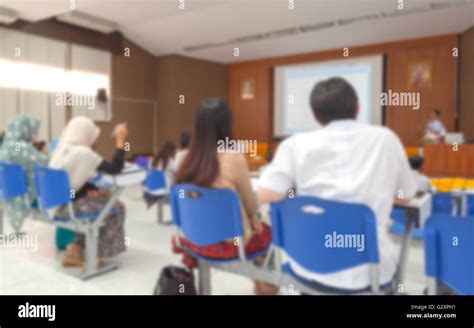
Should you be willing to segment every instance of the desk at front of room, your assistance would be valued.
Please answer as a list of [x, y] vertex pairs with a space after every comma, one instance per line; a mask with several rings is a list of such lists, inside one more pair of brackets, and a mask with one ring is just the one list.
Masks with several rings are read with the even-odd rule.
[[474, 144], [462, 144], [458, 145], [454, 144], [441, 144], [439, 145], [425, 145], [423, 151], [424, 161], [423, 170], [424, 174], [433, 177], [461, 177], [474, 178]]

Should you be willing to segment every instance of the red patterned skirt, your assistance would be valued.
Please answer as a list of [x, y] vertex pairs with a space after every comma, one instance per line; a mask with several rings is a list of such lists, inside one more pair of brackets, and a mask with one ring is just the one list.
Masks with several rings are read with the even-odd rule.
[[[198, 265], [196, 259], [189, 254], [186, 250], [187, 249], [200, 256], [212, 259], [233, 259], [238, 257], [238, 247], [233, 242], [227, 241], [202, 247], [193, 244], [184, 238], [180, 239], [182, 247], [178, 246], [173, 235], [172, 241], [173, 251], [174, 253], [183, 254], [182, 262], [189, 268], [194, 268]], [[245, 251], [246, 255], [251, 255], [264, 249], [270, 245], [271, 241], [271, 229], [269, 225], [262, 223], [262, 231], [260, 234], [254, 233], [245, 246]]]

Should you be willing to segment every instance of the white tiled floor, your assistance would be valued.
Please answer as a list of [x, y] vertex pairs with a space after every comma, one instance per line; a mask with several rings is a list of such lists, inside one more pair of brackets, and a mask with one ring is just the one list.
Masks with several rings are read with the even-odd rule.
[[[127, 206], [126, 231], [129, 241], [128, 251], [118, 257], [122, 266], [117, 270], [83, 282], [72, 275], [79, 272], [73, 269], [62, 269], [59, 261], [60, 255], [56, 250], [54, 244], [54, 226], [31, 220], [27, 221], [23, 230], [28, 233], [38, 235], [38, 247], [37, 251], [5, 249], [0, 250], [0, 294], [142, 294], [147, 295], [151, 294], [162, 267], [172, 264], [180, 264], [180, 258], [172, 253], [170, 247], [170, 238], [175, 229], [170, 225], [158, 225], [156, 221], [156, 208], [147, 211], [141, 198], [141, 191], [139, 187], [131, 187], [126, 190], [121, 198]], [[407, 265], [406, 284], [406, 292], [410, 294], [421, 294], [425, 284], [423, 262], [423, 245], [419, 242], [412, 242]], [[221, 272], [213, 271], [212, 276], [212, 288], [213, 294], [252, 294], [253, 283], [248, 279], [239, 276]], [[165, 218], [170, 219], [169, 208], [165, 208]], [[10, 231], [7, 222], [4, 225], [6, 232]], [[400, 238], [394, 237], [397, 242]]]

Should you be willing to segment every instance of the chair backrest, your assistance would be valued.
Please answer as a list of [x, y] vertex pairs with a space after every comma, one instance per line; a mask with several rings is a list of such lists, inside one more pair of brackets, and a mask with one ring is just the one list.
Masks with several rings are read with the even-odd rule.
[[59, 138], [54, 138], [49, 142], [48, 146], [49, 152], [52, 154], [55, 150], [59, 142]]
[[474, 217], [453, 217], [449, 215], [433, 215], [426, 223], [424, 228], [425, 232], [425, 271], [427, 276], [438, 279], [447, 285], [457, 293], [467, 295], [474, 295], [474, 263], [473, 259], [474, 249]]
[[165, 176], [164, 171], [160, 170], [156, 170], [152, 169], [154, 170], [149, 170], [145, 179], [143, 183], [144, 187], [149, 191], [154, 191], [166, 188], [166, 180]]
[[173, 223], [178, 226], [186, 239], [198, 246], [205, 246], [217, 243], [236, 237], [242, 237], [243, 231], [239, 199], [237, 195], [233, 190], [227, 189], [214, 189], [198, 187], [192, 184], [177, 184], [172, 187], [170, 195]]
[[26, 195], [28, 191], [25, 174], [21, 166], [16, 164], [8, 164], [4, 162], [0, 162], [0, 201], [5, 201], [10, 200], [14, 198]]
[[294, 261], [307, 270], [317, 273], [329, 273], [344, 270], [362, 264], [375, 264], [379, 263], [375, 214], [366, 205], [352, 204], [326, 200], [314, 197], [299, 196], [292, 198], [288, 198], [271, 205], [272, 236], [274, 245], [278, 246], [286, 252]]
[[149, 157], [140, 155], [138, 155], [134, 157], [133, 162], [138, 165], [138, 166], [143, 168], [146, 169], [149, 167], [149, 163], [150, 161]]
[[405, 210], [402, 208], [393, 208], [391, 213], [390, 216], [392, 220], [403, 225], [405, 225], [406, 221], [406, 217]]
[[433, 193], [432, 202], [432, 214], [452, 214], [453, 208], [453, 199], [450, 193], [448, 192], [439, 192], [434, 194]]
[[474, 216], [474, 195], [472, 194], [468, 194], [466, 197], [467, 206], [466, 207], [466, 215], [469, 216]]
[[68, 174], [63, 170], [52, 169], [44, 166], [35, 166], [34, 177], [40, 208], [45, 210], [63, 205], [71, 202], [71, 189]]

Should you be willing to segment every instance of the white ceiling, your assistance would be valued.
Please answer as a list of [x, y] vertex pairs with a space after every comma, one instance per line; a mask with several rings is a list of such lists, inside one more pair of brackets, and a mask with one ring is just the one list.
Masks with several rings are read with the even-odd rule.
[[[268, 57], [405, 39], [463, 31], [474, 24], [474, 5], [472, 0], [404, 0], [404, 11], [398, 11], [398, 0], [295, 0], [295, 10], [288, 10], [288, 0], [185, 0], [185, 10], [178, 9], [179, 0], [75, 0], [76, 10], [112, 21], [118, 24], [120, 31], [129, 39], [156, 55], [176, 53], [197, 58], [226, 63]], [[33, 21], [45, 19], [69, 12], [69, 0], [0, 0], [0, 6], [16, 10], [23, 19]], [[281, 37], [245, 42], [228, 42], [236, 38], [307, 25], [328, 22], [381, 13], [399, 13], [404, 15], [390, 16], [343, 25], [338, 25], [322, 30]], [[457, 5], [448, 8], [428, 10], [431, 4], [442, 2]], [[188, 51], [184, 48], [219, 43], [223, 45], [206, 49]], [[234, 47], [239, 47], [239, 57], [234, 57]], [[411, 10], [419, 8], [425, 11], [408, 14]]]

